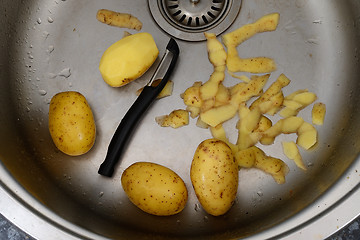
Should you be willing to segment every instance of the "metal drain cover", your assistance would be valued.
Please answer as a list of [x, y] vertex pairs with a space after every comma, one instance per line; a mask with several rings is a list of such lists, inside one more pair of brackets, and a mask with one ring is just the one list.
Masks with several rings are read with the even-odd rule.
[[203, 33], [207, 31], [214, 33], [218, 35], [227, 29], [235, 20], [241, 7], [241, 0], [150, 0], [148, 1], [151, 14], [158, 25], [166, 32], [176, 38], [189, 41], [203, 41], [205, 38]]

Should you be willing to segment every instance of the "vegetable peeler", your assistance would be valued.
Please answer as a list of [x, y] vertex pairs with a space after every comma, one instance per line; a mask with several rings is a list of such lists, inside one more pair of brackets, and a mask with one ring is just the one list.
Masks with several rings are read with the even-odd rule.
[[116, 165], [120, 160], [128, 139], [142, 116], [165, 86], [170, 76], [174, 69], [179, 53], [179, 47], [175, 40], [172, 37], [167, 44], [166, 51], [163, 56], [152, 77], [148, 83], [143, 89], [141, 93], [130, 108], [121, 121], [110, 142], [105, 160], [100, 166], [98, 173], [101, 175], [108, 177], [112, 177]]

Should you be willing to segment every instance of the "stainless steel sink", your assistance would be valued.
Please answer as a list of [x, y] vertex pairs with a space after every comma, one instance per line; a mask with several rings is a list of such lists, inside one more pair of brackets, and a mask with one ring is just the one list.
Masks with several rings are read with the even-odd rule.
[[[148, 238], [163, 239], [172, 238], [233, 239], [247, 237], [251, 239], [308, 238], [320, 234], [325, 237], [359, 213], [359, 186], [360, 114], [359, 110], [360, 72], [360, 2], [355, 0], [307, 0], [235, 1], [217, 0], [194, 3], [179, 1], [178, 8], [187, 16], [172, 19], [173, 13], [166, 7], [178, 1], [118, 1], [72, 0], [37, 1], [1, 0], [0, 33], [0, 171], [0, 211], [39, 240], [51, 235], [61, 239], [133, 239]], [[280, 12], [280, 24], [275, 32], [259, 34], [238, 47], [243, 57], [267, 56], [275, 59], [279, 69], [272, 74], [269, 84], [284, 72], [293, 82], [283, 91], [288, 94], [297, 89], [308, 89], [316, 93], [319, 99], [327, 105], [326, 123], [319, 128], [319, 143], [314, 150], [302, 153], [308, 167], [306, 173], [300, 170], [282, 154], [280, 141], [294, 139], [293, 135], [281, 136], [273, 146], [262, 147], [267, 154], [284, 159], [291, 169], [284, 185], [277, 185], [271, 177], [256, 169], [240, 170], [238, 196], [235, 204], [225, 216], [211, 217], [201, 209], [192, 188], [189, 173], [192, 157], [198, 144], [211, 136], [209, 131], [196, 127], [193, 119], [188, 126], [177, 130], [159, 127], [154, 120], [156, 116], [167, 114], [173, 110], [185, 107], [179, 95], [195, 81], [207, 81], [213, 69], [207, 58], [206, 45], [202, 40], [202, 31], [213, 31], [220, 35], [272, 12]], [[181, 52], [173, 77], [175, 88], [172, 96], [157, 101], [147, 113], [131, 139], [124, 157], [113, 178], [104, 178], [96, 173], [105, 156], [108, 144], [119, 122], [136, 98], [135, 92], [146, 83], [154, 70], [153, 67], [138, 80], [122, 88], [112, 88], [104, 83], [98, 70], [98, 63], [105, 49], [123, 36], [123, 29], [108, 26], [96, 21], [96, 11], [102, 8], [131, 13], [143, 22], [143, 30], [152, 34], [162, 54], [170, 36], [177, 37]], [[189, 191], [189, 200], [183, 212], [171, 217], [157, 217], [146, 214], [131, 204], [121, 188], [120, 179], [123, 170], [135, 161], [150, 161], [164, 165], [174, 170], [184, 179]], [[90, 152], [80, 157], [69, 157], [56, 150], [47, 128], [49, 101], [54, 94], [68, 90], [79, 91], [86, 97], [94, 112], [97, 129], [96, 143]], [[189, 22], [189, 18], [208, 16], [208, 11], [202, 11], [213, 4], [219, 8], [213, 19]], [[237, 139], [233, 121], [225, 125], [231, 139]], [[229, 86], [239, 81], [228, 75], [224, 84]], [[300, 113], [305, 120], [310, 121], [310, 109]], [[325, 222], [329, 228], [321, 227]]]

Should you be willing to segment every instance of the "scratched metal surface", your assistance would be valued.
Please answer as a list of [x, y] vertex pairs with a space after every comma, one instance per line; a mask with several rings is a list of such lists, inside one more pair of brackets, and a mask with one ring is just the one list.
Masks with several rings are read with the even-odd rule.
[[[213, 70], [208, 60], [204, 42], [189, 42], [178, 40], [181, 51], [179, 61], [172, 79], [175, 84], [173, 95], [156, 102], [142, 120], [130, 142], [121, 164], [112, 180], [97, 175], [97, 170], [105, 155], [108, 144], [117, 125], [136, 97], [135, 92], [147, 82], [154, 68], [131, 84], [119, 89], [109, 87], [103, 81], [98, 70], [99, 59], [108, 46], [123, 36], [123, 30], [110, 27], [98, 22], [94, 16], [99, 8], [105, 8], [132, 13], [144, 23], [143, 30], [152, 33], [162, 55], [169, 36], [153, 21], [145, 1], [0, 1], [5, 7], [0, 21], [5, 31], [1, 31], [0, 98], [0, 138], [1, 180], [3, 188], [32, 211], [67, 233], [76, 237], [87, 237], [136, 238], [140, 236], [232, 238], [247, 236], [251, 238], [266, 238], [286, 234], [287, 230], [293, 231], [333, 206], [359, 183], [359, 174], [351, 174], [358, 168], [359, 138], [359, 55], [359, 3], [355, 1], [296, 0], [243, 1], [239, 16], [227, 31], [233, 30], [244, 24], [249, 23], [270, 12], [279, 12], [281, 16], [278, 28], [275, 32], [260, 34], [240, 46], [239, 50], [244, 57], [265, 55], [274, 58], [278, 65], [278, 70], [272, 74], [268, 86], [283, 72], [293, 81], [284, 91], [285, 95], [297, 89], [307, 88], [317, 94], [319, 99], [328, 106], [325, 125], [319, 128], [319, 143], [315, 150], [302, 153], [308, 168], [306, 174], [300, 170], [282, 154], [280, 141], [293, 139], [294, 136], [281, 136], [274, 145], [263, 148], [267, 154], [283, 159], [288, 163], [291, 170], [284, 185], [277, 185], [271, 177], [255, 169], [239, 171], [240, 181], [236, 203], [226, 215], [216, 218], [209, 216], [200, 208], [190, 182], [189, 171], [193, 153], [200, 141], [211, 137], [210, 132], [195, 126], [195, 120], [191, 120], [190, 125], [177, 130], [159, 127], [154, 120], [156, 116], [167, 114], [175, 109], [185, 107], [179, 95], [195, 81], [206, 81]], [[183, 213], [167, 218], [160, 218], [143, 213], [129, 202], [120, 185], [120, 177], [124, 169], [136, 161], [151, 161], [167, 166], [179, 174], [185, 181], [189, 191], [189, 200]], [[97, 128], [97, 137], [95, 146], [87, 155], [74, 158], [65, 156], [54, 148], [47, 127], [48, 102], [54, 94], [67, 90], [79, 91], [87, 98], [94, 112]], [[235, 120], [224, 124], [231, 140], [236, 139]], [[299, 115], [310, 121], [310, 110], [305, 110]], [[237, 82], [228, 75], [224, 83], [229, 86]]]

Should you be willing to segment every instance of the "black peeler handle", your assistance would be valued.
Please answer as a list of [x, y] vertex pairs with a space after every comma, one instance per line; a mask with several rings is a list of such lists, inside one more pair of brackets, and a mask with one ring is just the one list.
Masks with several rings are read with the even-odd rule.
[[[104, 161], [100, 166], [98, 173], [104, 176], [112, 177], [114, 170], [116, 165], [120, 159], [123, 151], [124, 151], [127, 141], [136, 125], [140, 119], [143, 113], [145, 113], [158, 94], [159, 94], [166, 84], [175, 66], [179, 53], [179, 49], [177, 44], [174, 39], [170, 39], [166, 49], [173, 55], [169, 66], [165, 74], [160, 83], [156, 86], [147, 85], [143, 89], [141, 93], [125, 115], [115, 132], [109, 145], [106, 157]], [[162, 66], [163, 61], [161, 61], [158, 67], [155, 72], [156, 76], [157, 70]]]

